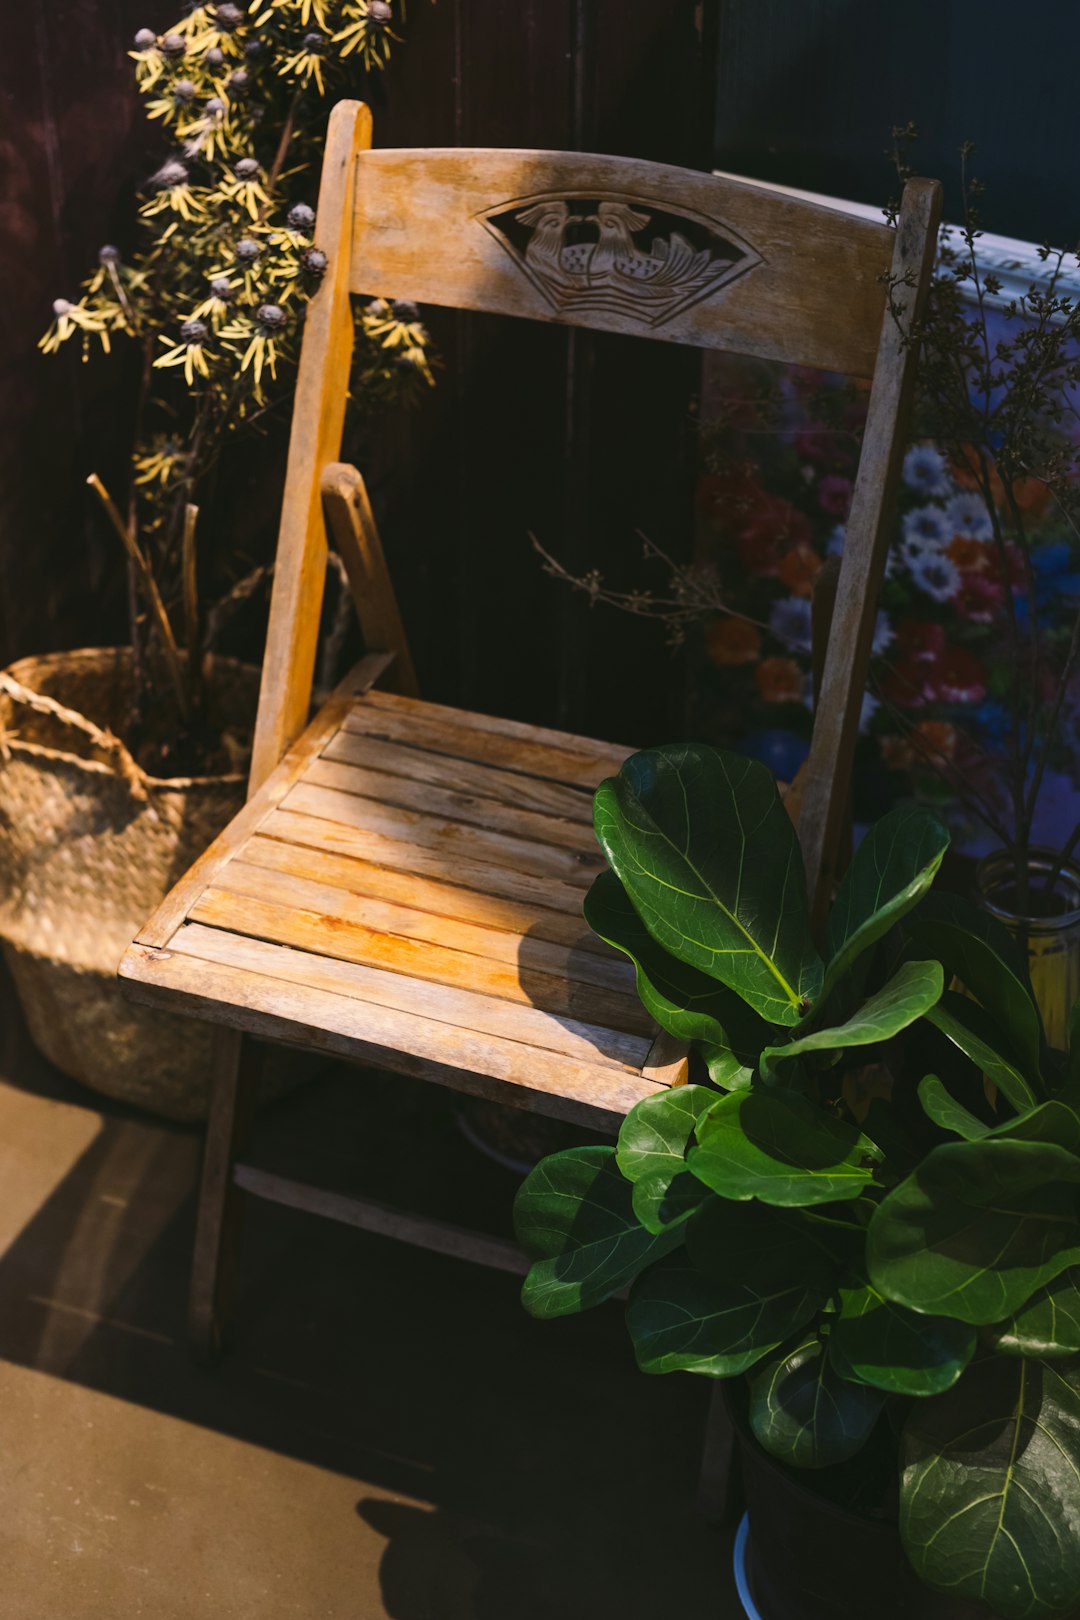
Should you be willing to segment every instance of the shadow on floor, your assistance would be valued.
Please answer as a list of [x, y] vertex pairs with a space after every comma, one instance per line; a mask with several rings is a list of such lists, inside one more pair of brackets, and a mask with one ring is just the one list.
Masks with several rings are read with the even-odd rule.
[[[236, 1346], [217, 1370], [197, 1368], [184, 1344], [185, 1299], [200, 1134], [100, 1102], [54, 1073], [28, 1047], [8, 1002], [0, 1051], [21, 1104], [42, 1109], [42, 1131], [77, 1108], [94, 1121], [93, 1133], [0, 1257], [0, 1358], [314, 1465], [357, 1481], [357, 1532], [386, 1542], [379, 1571], [385, 1614], [395, 1620], [644, 1620], [663, 1607], [683, 1620], [736, 1614], [727, 1573], [730, 1538], [702, 1524], [694, 1514], [694, 1492], [707, 1388], [692, 1379], [645, 1379], [636, 1371], [617, 1305], [556, 1323], [536, 1324], [519, 1307], [518, 1281], [253, 1200], [245, 1218]], [[450, 1095], [398, 1077], [335, 1068], [263, 1112], [257, 1158], [267, 1166], [507, 1234], [516, 1175], [482, 1158], [460, 1133]]]

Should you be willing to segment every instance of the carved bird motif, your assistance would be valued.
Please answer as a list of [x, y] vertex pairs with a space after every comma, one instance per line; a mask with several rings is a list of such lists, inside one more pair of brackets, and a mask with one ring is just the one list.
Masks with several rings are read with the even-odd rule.
[[648, 224], [651, 216], [636, 210], [627, 203], [601, 202], [595, 215], [587, 216], [588, 220], [597, 224], [599, 239], [588, 262], [588, 273], [592, 281], [644, 258], [633, 242], [632, 235]]
[[565, 240], [569, 225], [580, 216], [571, 216], [567, 203], [562, 200], [544, 200], [516, 215], [518, 223], [534, 227], [525, 249], [525, 261], [540, 271], [560, 271]]

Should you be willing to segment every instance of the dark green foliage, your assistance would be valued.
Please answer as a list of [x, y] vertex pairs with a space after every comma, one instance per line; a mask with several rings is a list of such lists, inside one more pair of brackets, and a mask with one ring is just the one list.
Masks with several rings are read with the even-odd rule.
[[810, 933], [801, 859], [767, 772], [711, 748], [676, 747], [634, 756], [597, 794], [597, 828], [613, 871], [598, 879], [588, 913], [606, 937], [636, 960], [643, 999], [666, 1028], [700, 1042], [711, 1079], [643, 1101], [625, 1120], [616, 1151], [555, 1155], [530, 1175], [517, 1201], [519, 1231], [537, 1258], [524, 1298], [536, 1315], [577, 1309], [630, 1284], [626, 1322], [642, 1369], [748, 1377], [750, 1423], [759, 1445], [795, 1467], [854, 1469], [867, 1441], [868, 1479], [884, 1433], [900, 1435], [901, 1532], [913, 1565], [930, 1585], [981, 1599], [1006, 1620], [1062, 1615], [1080, 1601], [1080, 1225], [1080, 1116], [1074, 1108], [1076, 1064], [1048, 1051], [1024, 963], [1003, 929], [956, 898], [928, 894], [947, 839], [923, 810], [895, 811], [864, 840], [841, 885], [818, 952]]

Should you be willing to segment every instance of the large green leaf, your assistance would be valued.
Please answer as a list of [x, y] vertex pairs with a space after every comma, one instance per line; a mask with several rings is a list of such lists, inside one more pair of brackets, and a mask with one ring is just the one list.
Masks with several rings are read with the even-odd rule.
[[617, 1163], [623, 1175], [634, 1184], [632, 1202], [637, 1219], [651, 1232], [658, 1232], [687, 1217], [709, 1193], [687, 1170], [685, 1155], [699, 1117], [718, 1100], [715, 1090], [701, 1085], [685, 1085], [658, 1093], [637, 1104], [622, 1123], [617, 1148]]
[[653, 749], [630, 756], [616, 777], [602, 782], [595, 796], [595, 827], [604, 852], [652, 937], [672, 955], [734, 989], [763, 1019], [793, 1026], [820, 994], [823, 969], [810, 935], [805, 875], [798, 843], [771, 773], [760, 763], [703, 744]]
[[1076, 997], [1070, 1009], [1068, 1024], [1068, 1040], [1069, 1044], [1066, 1077], [1070, 1089], [1080, 1088], [1080, 997]]
[[845, 1379], [829, 1359], [826, 1348], [816, 1333], [809, 1333], [795, 1346], [762, 1363], [750, 1383], [748, 1415], [753, 1434], [766, 1452], [792, 1467], [819, 1468], [843, 1462], [863, 1448], [881, 1412], [885, 1396], [880, 1391]]
[[1058, 1357], [1080, 1352], [1080, 1267], [1071, 1267], [1037, 1292], [1009, 1319], [990, 1331], [994, 1347], [1005, 1354], [1027, 1356]]
[[956, 1382], [974, 1353], [977, 1339], [973, 1327], [953, 1319], [918, 1314], [883, 1297], [870, 1284], [840, 1289], [840, 1313], [833, 1323], [829, 1347], [842, 1369], [878, 1389], [907, 1396], [925, 1396], [940, 1393]]
[[966, 1140], [977, 1140], [987, 1135], [991, 1129], [954, 1099], [938, 1076], [930, 1074], [924, 1077], [917, 1087], [919, 1099], [927, 1116], [941, 1128]]
[[796, 1093], [758, 1086], [720, 1098], [698, 1123], [698, 1146], [689, 1151], [686, 1165], [699, 1180], [726, 1199], [740, 1200], [755, 1199], [778, 1206], [806, 1206], [857, 1197], [873, 1180], [872, 1159], [879, 1157], [879, 1150], [855, 1128], [831, 1116]]
[[996, 1138], [1050, 1143], [1066, 1149], [1074, 1155], [1080, 1155], [1080, 1117], [1074, 1107], [1057, 1097], [1037, 1106], [997, 1127], [990, 1133]]
[[651, 1234], [640, 1225], [632, 1209], [632, 1185], [618, 1172], [614, 1148], [589, 1146], [570, 1149], [543, 1160], [527, 1177], [515, 1199], [514, 1216], [518, 1240], [533, 1263], [524, 1283], [522, 1297], [526, 1309], [535, 1317], [548, 1318], [579, 1311], [603, 1301], [628, 1283], [644, 1265], [666, 1253], [681, 1239], [682, 1232]]
[[638, 994], [647, 1010], [661, 1027], [682, 1040], [705, 1042], [729, 1055], [727, 1067], [733, 1075], [744, 1066], [754, 1067], [761, 1047], [770, 1037], [770, 1028], [727, 986], [667, 952], [648, 932], [618, 877], [611, 871], [600, 872], [583, 902], [586, 921], [597, 935], [627, 955], [634, 962]]
[[867, 1235], [867, 1260], [871, 1284], [884, 1295], [919, 1312], [949, 1316], [978, 1326], [997, 1322], [1022, 1306], [1036, 1290], [1080, 1259], [1077, 1187], [1080, 1182], [1080, 1158], [1058, 1145], [990, 1136], [978, 1141], [947, 1143], [934, 1148], [906, 1180], [888, 1194], [872, 1216]]
[[822, 995], [826, 997], [853, 962], [923, 898], [932, 884], [949, 841], [948, 831], [936, 817], [922, 809], [903, 807], [892, 811], [872, 826], [859, 845], [839, 885], [826, 925], [826, 946], [829, 957]]
[[846, 1234], [835, 1235], [824, 1222], [819, 1233], [804, 1216], [757, 1205], [744, 1205], [714, 1198], [689, 1221], [686, 1254], [673, 1255], [639, 1275], [631, 1291], [626, 1318], [640, 1366], [650, 1372], [686, 1370], [728, 1377], [745, 1370], [810, 1320], [823, 1305], [842, 1263], [835, 1251], [844, 1247]]
[[659, 1172], [665, 1172], [671, 1177], [685, 1169], [686, 1151], [698, 1121], [718, 1100], [717, 1092], [704, 1085], [682, 1085], [653, 1095], [639, 1102], [626, 1117], [619, 1132], [617, 1148], [617, 1163], [622, 1174], [631, 1182]]
[[994, 1043], [1002, 1047], [1019, 1071], [1032, 1078], [1039, 1076], [1043, 1038], [1041, 1020], [1032, 992], [1026, 959], [1017, 941], [997, 919], [959, 896], [945, 892], [932, 893], [904, 925], [905, 946], [910, 955], [933, 955], [941, 962], [949, 979], [956, 977], [990, 1015], [995, 1031]]
[[843, 1024], [829, 1028], [821, 1028], [783, 1044], [763, 1047], [760, 1056], [761, 1075], [766, 1081], [775, 1078], [777, 1066], [792, 1058], [816, 1051], [826, 1052], [862, 1045], [871, 1045], [893, 1037], [931, 1009], [941, 996], [943, 985], [942, 969], [937, 961], [915, 962], [904, 962], [883, 988], [870, 998]]
[[937, 1004], [926, 1013], [928, 1021], [934, 1025], [983, 1071], [1015, 1109], [1022, 1111], [1032, 1107], [1038, 1100], [1036, 1090], [1002, 1051], [999, 1033], [996, 1025], [985, 1009], [960, 992], [946, 990]]
[[1048, 1620], [1068, 1614], [1080, 1600], [1080, 1398], [1052, 1363], [990, 1356], [976, 1362], [949, 1393], [912, 1404], [902, 1439], [900, 1529], [907, 1554], [919, 1576], [937, 1590], [986, 1602], [1003, 1620]]
[[725, 1285], [699, 1272], [684, 1255], [672, 1255], [639, 1275], [631, 1290], [625, 1318], [640, 1369], [648, 1373], [687, 1371], [725, 1378], [745, 1371], [778, 1344], [792, 1321], [806, 1322], [820, 1306], [820, 1299], [796, 1281], [774, 1291], [748, 1285]]

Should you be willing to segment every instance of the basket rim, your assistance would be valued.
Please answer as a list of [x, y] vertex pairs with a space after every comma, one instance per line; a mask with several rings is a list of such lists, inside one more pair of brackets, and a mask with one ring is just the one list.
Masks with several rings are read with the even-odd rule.
[[[111, 660], [123, 664], [132, 661], [131, 647], [81, 648], [26, 655], [4, 667], [3, 673], [35, 690], [33, 680], [26, 677], [43, 666], [58, 667]], [[114, 780], [122, 775], [114, 766], [71, 751], [54, 749], [42, 744], [26, 742], [5, 731], [0, 722], [0, 770], [5, 762], [5, 755], [19, 754], [40, 760], [75, 765], [90, 773]], [[139, 768], [143, 786], [150, 793], [181, 792], [203, 787], [236, 785], [247, 780], [244, 772], [224, 772], [193, 776], [158, 777]], [[258, 679], [259, 667], [231, 656], [210, 654], [208, 658], [211, 668], [249, 672]]]

